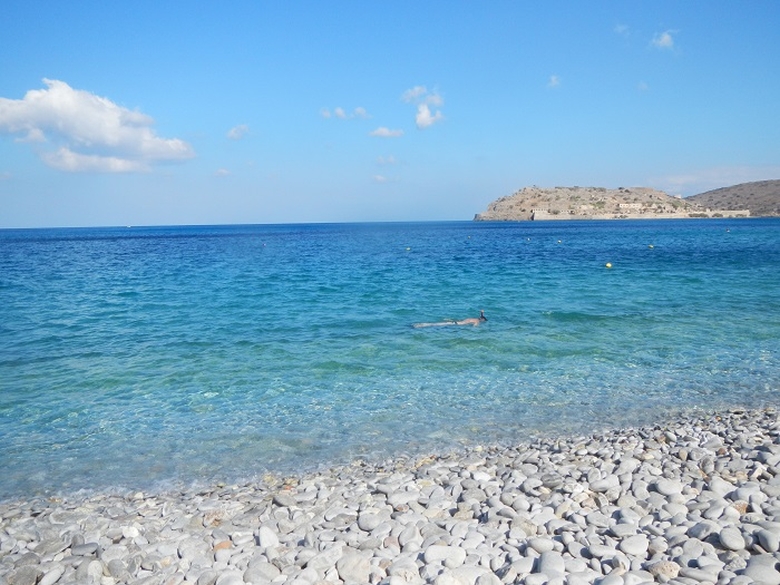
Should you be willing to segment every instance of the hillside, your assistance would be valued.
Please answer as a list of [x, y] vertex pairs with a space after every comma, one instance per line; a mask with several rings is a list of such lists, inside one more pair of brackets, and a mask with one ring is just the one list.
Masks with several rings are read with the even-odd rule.
[[710, 191], [686, 198], [687, 201], [704, 207], [726, 209], [749, 209], [751, 216], [780, 216], [780, 180], [767, 180], [740, 184]]
[[661, 191], [642, 187], [611, 189], [596, 187], [565, 187], [543, 188], [534, 186], [524, 188], [509, 196], [503, 197], [489, 204], [486, 211], [475, 216], [475, 221], [489, 221], [605, 219], [647, 219], [703, 217], [745, 217], [751, 214], [745, 209], [712, 209], [691, 200], [673, 197]]

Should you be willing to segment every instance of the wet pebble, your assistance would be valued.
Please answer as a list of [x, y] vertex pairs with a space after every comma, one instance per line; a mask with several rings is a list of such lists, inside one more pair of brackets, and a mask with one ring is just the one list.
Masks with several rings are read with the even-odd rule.
[[529, 585], [594, 583], [631, 585], [649, 582], [780, 583], [780, 426], [775, 409], [751, 411], [739, 410], [707, 416], [682, 415], [661, 425], [582, 438], [557, 437], [509, 448], [487, 447], [464, 453], [345, 467], [297, 478], [268, 478], [255, 484], [214, 486], [206, 489], [154, 494], [138, 492], [0, 502], [0, 585], [52, 585], [70, 583], [157, 585], [236, 585], [252, 583], [407, 585], [411, 584], [494, 585], [517, 582]]

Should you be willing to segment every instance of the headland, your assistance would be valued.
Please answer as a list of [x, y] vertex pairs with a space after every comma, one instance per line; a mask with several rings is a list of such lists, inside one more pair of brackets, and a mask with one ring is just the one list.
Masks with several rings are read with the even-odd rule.
[[609, 189], [598, 187], [563, 187], [543, 188], [532, 186], [523, 188], [512, 195], [499, 198], [488, 205], [487, 210], [474, 216], [475, 221], [570, 220], [644, 219], [750, 217], [750, 209], [716, 209], [677, 197], [673, 197], [662, 191], [644, 187]]

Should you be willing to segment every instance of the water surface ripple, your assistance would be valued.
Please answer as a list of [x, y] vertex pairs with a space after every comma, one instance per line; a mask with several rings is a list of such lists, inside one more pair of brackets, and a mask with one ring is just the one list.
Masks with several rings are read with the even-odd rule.
[[[537, 433], [591, 432], [605, 426], [638, 424], [679, 408], [776, 405], [780, 365], [780, 221], [775, 219], [584, 222], [368, 224], [30, 230], [0, 230], [0, 496], [112, 487], [147, 488], [165, 483], [246, 479], [266, 471], [289, 472], [352, 460], [450, 449], [469, 444], [518, 441]], [[411, 328], [411, 323], [474, 316], [484, 308], [490, 322], [480, 327]]]

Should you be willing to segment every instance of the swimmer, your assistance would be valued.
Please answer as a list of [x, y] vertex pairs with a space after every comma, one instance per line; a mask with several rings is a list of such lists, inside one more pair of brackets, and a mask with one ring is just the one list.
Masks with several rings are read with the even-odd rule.
[[484, 314], [484, 310], [480, 310], [480, 316], [477, 318], [468, 318], [461, 320], [450, 320], [438, 322], [418, 323], [413, 324], [414, 329], [415, 328], [444, 326], [457, 325], [468, 325], [477, 326], [487, 321], [487, 319]]

